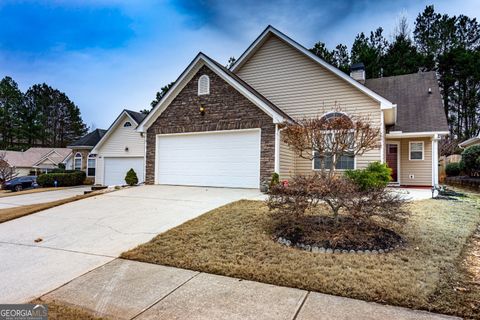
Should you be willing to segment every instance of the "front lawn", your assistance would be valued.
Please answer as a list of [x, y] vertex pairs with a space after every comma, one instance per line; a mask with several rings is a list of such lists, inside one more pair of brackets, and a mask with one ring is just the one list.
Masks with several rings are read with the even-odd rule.
[[407, 242], [406, 248], [385, 254], [373, 255], [312, 253], [284, 246], [273, 241], [268, 229], [268, 209], [262, 201], [239, 201], [216, 209], [156, 237], [149, 242], [123, 254], [124, 258], [212, 273], [360, 299], [475, 318], [479, 318], [478, 302], [480, 298], [479, 286], [471, 282], [469, 271], [465, 268], [464, 257], [473, 251], [465, 244], [470, 242], [480, 220], [479, 202], [471, 198], [459, 201], [433, 200], [418, 201], [410, 205], [412, 214], [405, 226], [402, 234]]

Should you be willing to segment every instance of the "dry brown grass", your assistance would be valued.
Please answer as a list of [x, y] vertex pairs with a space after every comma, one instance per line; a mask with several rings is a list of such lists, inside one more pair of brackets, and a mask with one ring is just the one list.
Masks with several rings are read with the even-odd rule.
[[98, 192], [94, 192], [89, 194], [83, 195], [79, 195], [55, 201], [37, 204], [28, 205], [17, 207], [12, 208], [0, 209], [0, 223], [2, 223], [11, 220], [42, 211], [48, 209], [62, 205], [68, 203], [80, 200], [94, 196], [99, 194]]
[[69, 188], [70, 187], [61, 187], [53, 188], [55, 187], [50, 187], [48, 188], [42, 188], [30, 189], [17, 192], [13, 192], [8, 190], [0, 190], [0, 198], [7, 197], [22, 195], [29, 194], [44, 192], [52, 191], [56, 191]]
[[[466, 243], [474, 232], [480, 220], [479, 204], [470, 198], [464, 201], [427, 200], [415, 202], [411, 206], [412, 215], [404, 226], [403, 235], [408, 242], [406, 249], [381, 255], [317, 254], [286, 247], [274, 242], [268, 232], [268, 212], [264, 203], [256, 201], [239, 201], [214, 210], [158, 236], [149, 242], [123, 254], [124, 258], [172, 266], [315, 291], [365, 300], [470, 317], [480, 319], [469, 299], [480, 299], [480, 291], [470, 292], [468, 296], [463, 292], [453, 290], [451, 283], [452, 277], [462, 277], [465, 271], [459, 266]], [[454, 299], [456, 303], [445, 303]]]
[[30, 302], [33, 304], [46, 304], [48, 307], [48, 319], [53, 320], [100, 320], [104, 318], [98, 318], [93, 316], [87, 312], [81, 309], [53, 302], [46, 303], [40, 299]]

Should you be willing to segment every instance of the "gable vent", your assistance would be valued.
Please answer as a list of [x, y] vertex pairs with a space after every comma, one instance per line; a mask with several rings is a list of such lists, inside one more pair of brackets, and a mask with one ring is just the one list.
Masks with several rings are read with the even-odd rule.
[[210, 83], [209, 78], [207, 75], [203, 75], [199, 78], [198, 83], [198, 95], [206, 95], [210, 93]]

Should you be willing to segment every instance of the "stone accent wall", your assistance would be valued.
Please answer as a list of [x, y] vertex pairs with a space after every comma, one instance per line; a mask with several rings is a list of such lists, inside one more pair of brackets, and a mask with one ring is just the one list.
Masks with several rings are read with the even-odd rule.
[[[154, 184], [155, 166], [156, 134], [196, 132], [261, 128], [260, 180], [269, 179], [274, 169], [275, 145], [275, 126], [270, 116], [255, 105], [206, 66], [203, 66], [148, 129], [147, 134], [146, 163], [146, 184]], [[208, 75], [210, 79], [210, 94], [198, 96], [198, 78], [204, 74]], [[201, 104], [205, 109], [204, 116], [199, 112]]]

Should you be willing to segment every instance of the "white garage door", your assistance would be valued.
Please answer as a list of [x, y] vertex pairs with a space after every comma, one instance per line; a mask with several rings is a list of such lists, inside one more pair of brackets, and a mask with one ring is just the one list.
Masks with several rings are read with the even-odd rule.
[[259, 188], [260, 162], [260, 130], [238, 130], [240, 131], [169, 135], [157, 135], [157, 183], [162, 184], [204, 186]]
[[133, 157], [129, 158], [125, 157], [121, 158], [106, 157], [104, 160], [104, 185], [126, 185], [125, 178], [127, 171], [133, 168], [137, 175], [139, 182], [144, 182], [144, 164], [143, 157]]

